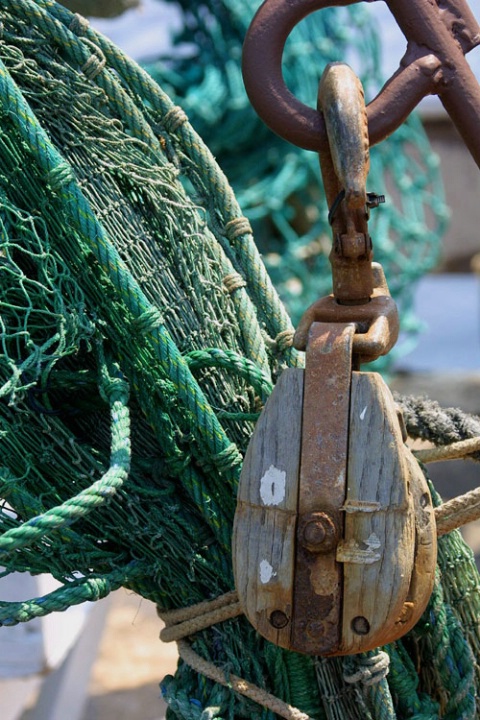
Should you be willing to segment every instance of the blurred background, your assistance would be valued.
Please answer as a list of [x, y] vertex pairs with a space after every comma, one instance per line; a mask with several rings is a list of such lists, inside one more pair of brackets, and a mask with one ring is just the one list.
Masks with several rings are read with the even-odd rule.
[[[475, 257], [479, 250], [477, 202], [480, 186], [480, 173], [437, 97], [427, 97], [419, 106], [418, 111], [430, 144], [430, 152], [438, 157], [447, 213], [446, 221], [439, 234], [439, 247], [427, 277], [422, 277], [414, 288], [414, 312], [420, 332], [413, 342], [400, 342], [400, 354], [392, 368], [397, 372], [475, 372], [480, 366], [480, 344], [478, 316], [480, 302], [475, 268], [480, 272], [480, 258]], [[156, 57], [168, 58], [188, 51], [185, 42], [175, 44], [174, 39], [182, 30], [183, 12], [177, 3], [158, 0], [111, 0], [105, 3], [86, 0], [71, 0], [63, 4], [72, 8], [82, 7], [86, 15], [99, 12], [110, 17], [90, 17], [93, 26], [109, 37], [132, 57], [152, 68]], [[377, 72], [383, 81], [394, 73], [405, 51], [406, 42], [384, 2], [374, 2], [367, 9], [374, 22], [380, 41]], [[475, 48], [467, 57], [476, 75], [480, 79], [480, 48]], [[366, 73], [351, 48], [347, 47], [348, 60], [360, 76]], [[195, 127], [196, 108], [189, 95], [185, 93], [187, 113]], [[197, 130], [208, 143], [204, 117], [198, 112]], [[235, 188], [236, 178], [229, 176], [227, 161], [226, 173]], [[193, 62], [202, 62], [201, 56], [192, 54]], [[480, 10], [476, 4], [471, 9], [480, 18]], [[387, 275], [388, 282], [395, 285], [395, 279]], [[236, 195], [243, 195], [240, 187]]]
[[[185, 108], [195, 128], [211, 148], [234, 187], [243, 210], [251, 220], [266, 263], [294, 319], [312, 301], [328, 290], [328, 245], [316, 158], [298, 153], [270, 135], [250, 113], [239, 75], [242, 24], [239, 13], [221, 16], [236, 3], [208, 2], [196, 3], [149, 0], [65, 0], [64, 6], [89, 18], [92, 25], [148, 69], [172, 98]], [[479, 222], [480, 173], [437, 98], [428, 98], [419, 106], [419, 118], [389, 148], [372, 152], [372, 177], [387, 184], [389, 209], [377, 211], [372, 235], [393, 292], [401, 308], [404, 329], [397, 353], [386, 370], [392, 386], [404, 394], [425, 394], [447, 405], [480, 415]], [[91, 608], [72, 608], [63, 624], [56, 617], [1, 631], [0, 649], [7, 662], [0, 666], [0, 703], [3, 720], [162, 720], [165, 711], [158, 685], [164, 674], [175, 671], [176, 648], [162, 645], [158, 639], [160, 624], [153, 605], [122, 589]], [[366, 7], [354, 31], [338, 24], [329, 36], [327, 20], [321, 40], [324, 59], [347, 58], [365, 83], [368, 100], [397, 68], [406, 44], [383, 2]], [[445, 498], [477, 485], [480, 478], [474, 466], [455, 462], [431, 469], [434, 480]], [[306, 58], [316, 83], [321, 72], [307, 43], [309, 30], [304, 30], [302, 53], [291, 51], [294, 56]], [[479, 530], [473, 525], [465, 528], [466, 537], [476, 552], [480, 550]], [[480, 52], [478, 48], [469, 54], [470, 64], [480, 79]], [[244, 160], [252, 134], [258, 147], [247, 164]], [[245, 2], [242, 19], [259, 3]], [[312, 89], [304, 72], [305, 93]], [[39, 591], [32, 579], [32, 593]]]

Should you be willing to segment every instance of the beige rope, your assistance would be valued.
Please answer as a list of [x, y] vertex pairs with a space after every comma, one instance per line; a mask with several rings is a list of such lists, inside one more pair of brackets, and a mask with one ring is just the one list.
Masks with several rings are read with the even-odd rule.
[[225, 287], [229, 293], [233, 293], [236, 289], [247, 286], [246, 282], [238, 272], [233, 272], [223, 277], [223, 283]]
[[464, 458], [480, 450], [480, 437], [473, 438], [457, 442], [444, 446], [437, 447], [414, 451], [415, 457], [421, 462], [426, 464], [428, 463], [447, 460]]
[[218, 623], [238, 616], [243, 613], [236, 592], [232, 591], [211, 601], [207, 601], [186, 608], [165, 612], [158, 610], [159, 617], [164, 621], [166, 626], [160, 633], [160, 639], [165, 642], [175, 641], [197, 632]]
[[[452, 499], [435, 508], [435, 514], [437, 530], [437, 536], [441, 536], [470, 522], [480, 519], [480, 487]], [[425, 463], [465, 458], [474, 453], [480, 451], [480, 437], [476, 437], [443, 446], [414, 451], [415, 457], [421, 462]]]
[[480, 519], [480, 487], [473, 490], [452, 499], [435, 508], [435, 514], [437, 529], [437, 536], [441, 536], [468, 523]]
[[199, 603], [195, 605], [170, 611], [157, 610], [160, 617], [165, 623], [166, 627], [160, 632], [160, 639], [165, 642], [176, 641], [180, 657], [185, 662], [197, 672], [202, 674], [216, 682], [228, 687], [269, 709], [287, 720], [312, 720], [308, 715], [253, 684], [234, 675], [229, 675], [227, 680], [224, 672], [215, 665], [199, 656], [183, 638], [217, 623], [239, 616], [242, 612], [236, 591], [231, 591], [212, 600]]
[[202, 674], [209, 678], [215, 682], [227, 687], [231, 687], [234, 691], [245, 696], [272, 711], [286, 720], [313, 720], [311, 717], [301, 711], [251, 683], [234, 675], [230, 674], [227, 679], [223, 671], [212, 663], [204, 659], [195, 652], [185, 640], [180, 640], [177, 642], [180, 658], [197, 672]]

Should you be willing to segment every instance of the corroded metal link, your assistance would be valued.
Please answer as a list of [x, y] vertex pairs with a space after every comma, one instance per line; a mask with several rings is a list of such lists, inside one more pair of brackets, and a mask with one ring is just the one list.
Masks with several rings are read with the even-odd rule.
[[299, 350], [306, 350], [309, 331], [314, 322], [341, 323], [353, 323], [356, 327], [356, 333], [353, 340], [353, 352], [358, 362], [364, 363], [371, 362], [379, 357], [388, 353], [397, 342], [399, 331], [399, 319], [397, 307], [389, 293], [382, 267], [377, 263], [372, 263], [375, 288], [369, 302], [362, 305], [349, 306], [339, 304], [332, 295], [320, 299], [311, 305], [302, 316], [294, 337], [294, 347]]
[[329, 144], [319, 152], [320, 164], [328, 206], [332, 208], [336, 198], [343, 197], [334, 214], [330, 213], [333, 236], [333, 243], [330, 258], [333, 280], [333, 294], [340, 304], [356, 304], [368, 302], [373, 291], [372, 246], [368, 232], [366, 208], [367, 204], [366, 181], [369, 169], [369, 145], [366, 110], [362, 85], [351, 68], [344, 63], [330, 63], [325, 69], [319, 86], [318, 107], [324, 116]]
[[[480, 44], [480, 28], [465, 0], [385, 0], [408, 42], [407, 50], [398, 70], [367, 108], [370, 145], [374, 145], [392, 133], [408, 116], [422, 98], [430, 94], [438, 94], [478, 165], [480, 165], [480, 134], [477, 129], [480, 115], [480, 87], [463, 54]], [[267, 0], [259, 9], [248, 31], [244, 45], [243, 68], [245, 84], [250, 100], [260, 116], [271, 129], [285, 139], [303, 148], [319, 152], [327, 143], [325, 124], [320, 113], [297, 100], [287, 88], [282, 75], [282, 56], [286, 40], [295, 25], [312, 12], [329, 7], [353, 5], [355, 0]]]

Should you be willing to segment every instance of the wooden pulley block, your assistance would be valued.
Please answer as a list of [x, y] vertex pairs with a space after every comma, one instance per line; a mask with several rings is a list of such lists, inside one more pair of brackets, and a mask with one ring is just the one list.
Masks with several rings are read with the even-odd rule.
[[378, 373], [352, 371], [353, 324], [314, 323], [310, 330], [305, 369], [285, 369], [258, 422], [247, 451], [240, 482], [234, 527], [233, 556], [236, 587], [245, 615], [262, 636], [280, 646], [303, 653], [328, 656], [362, 652], [389, 643], [406, 633], [418, 620], [426, 606], [433, 587], [436, 559], [436, 532], [431, 498], [423, 473], [405, 443], [403, 424], [389, 390]]

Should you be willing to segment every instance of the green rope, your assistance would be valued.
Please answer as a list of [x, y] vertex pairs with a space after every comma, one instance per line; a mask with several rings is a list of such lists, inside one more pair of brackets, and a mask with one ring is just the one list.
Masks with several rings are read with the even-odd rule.
[[471, 649], [463, 634], [462, 629], [449, 606], [445, 604], [441, 587], [437, 582], [425, 614], [414, 630], [414, 634], [420, 642], [426, 644], [425, 655], [431, 655], [433, 691], [440, 689], [445, 698], [442, 716], [447, 720], [457, 718], [472, 719], [476, 717], [475, 665], [475, 659]]
[[139, 569], [133, 566], [121, 568], [101, 577], [93, 577], [81, 578], [59, 588], [44, 596], [21, 602], [0, 603], [0, 626], [13, 626], [19, 623], [29, 621], [37, 617], [42, 617], [53, 612], [62, 612], [75, 605], [98, 600], [103, 598], [123, 585], [127, 577], [133, 577]]
[[250, 382], [257, 390], [260, 394], [262, 400], [265, 401], [272, 391], [272, 384], [268, 376], [263, 373], [253, 362], [231, 351], [227, 351], [216, 348], [210, 348], [200, 351], [193, 351], [184, 357], [186, 361], [192, 371], [203, 368], [214, 367], [222, 367], [236, 372]]
[[[220, 472], [232, 471], [237, 474], [236, 468], [241, 461], [241, 457], [228, 440], [202, 392], [194, 380], [165, 327], [161, 325], [152, 329], [148, 334], [158, 360], [165, 366], [173, 377], [180, 398], [194, 415], [196, 428], [201, 438], [205, 442], [214, 464], [217, 457]], [[152, 309], [146, 297], [130, 274], [96, 218], [89, 205], [69, 173], [59, 193], [63, 202], [64, 211], [87, 242], [89, 247], [135, 317], [141, 316]], [[53, 146], [11, 79], [6, 67], [0, 62], [0, 94], [7, 115], [14, 123], [20, 134], [32, 149], [36, 161], [47, 176], [54, 170], [64, 167], [65, 162]], [[228, 459], [225, 464], [222, 453], [228, 453]]]
[[390, 664], [388, 680], [391, 691], [396, 700], [397, 716], [404, 718], [415, 718], [415, 720], [439, 720], [439, 708], [438, 703], [434, 701], [425, 693], [418, 693], [419, 678], [411, 658], [400, 641], [391, 646], [385, 648], [390, 657]]
[[[267, 272], [254, 242], [249, 224], [244, 222], [242, 212], [231, 187], [224, 174], [220, 172], [212, 153], [187, 120], [186, 119], [175, 127], [175, 144], [179, 145], [189, 161], [187, 171], [191, 180], [202, 196], [207, 192], [212, 194], [212, 219], [221, 212], [222, 223], [218, 230], [218, 237], [234, 265], [242, 268], [256, 306], [262, 313], [263, 318], [273, 337], [285, 330], [292, 330], [292, 325]], [[175, 105], [146, 72], [130, 60], [112, 43], [89, 27], [82, 24], [81, 33], [98, 45], [112, 68], [117, 71], [128, 89], [134, 89], [135, 97], [141, 97], [143, 111], [150, 106], [154, 112], [151, 122], [156, 127], [175, 112]], [[54, 16], [71, 23], [71, 16], [60, 6], [50, 0], [41, 0], [41, 5], [51, 11]], [[246, 320], [253, 314], [240, 289], [236, 292], [243, 300], [239, 315], [244, 317], [243, 304], [247, 306]], [[290, 363], [295, 364], [296, 352], [288, 349], [285, 356]]]
[[[70, 498], [66, 502], [28, 520], [20, 526], [7, 531], [0, 536], [0, 557], [4, 563], [5, 556], [22, 547], [28, 547], [48, 534], [75, 522], [110, 500], [124, 484], [128, 477], [131, 458], [130, 429], [130, 417], [127, 403], [129, 393], [127, 384], [122, 378], [110, 376], [104, 361], [101, 367], [101, 378], [100, 391], [111, 408], [111, 452], [110, 467], [103, 476], [89, 487]], [[3, 478], [0, 469], [0, 492], [9, 497], [8, 485], [16, 482], [8, 470]]]
[[[256, 416], [284, 365], [300, 365], [303, 358], [292, 349], [293, 328], [253, 241], [250, 222], [259, 230], [259, 243], [270, 267], [290, 267], [290, 279], [317, 272], [322, 241], [316, 193], [301, 188], [303, 182], [313, 187], [313, 164], [268, 141], [256, 121], [229, 108], [221, 133], [239, 139], [237, 150], [243, 159], [248, 143], [239, 140], [249, 125], [260, 148], [247, 169], [244, 198], [250, 197], [247, 220], [214, 157], [177, 104], [145, 72], [81, 20], [50, 0], [0, 0], [0, 402], [0, 443], [3, 483], [0, 504], [0, 540], [6, 572], [50, 572], [63, 586], [49, 596], [14, 604], [0, 603], [0, 622], [9, 625], [105, 595], [120, 584], [168, 609], [215, 597], [233, 588], [230, 546], [237, 479]], [[466, 588], [451, 571], [452, 587], [445, 580], [435, 599], [435, 624], [425, 615], [420, 633], [389, 649], [391, 673], [369, 689], [345, 682], [342, 659], [319, 660], [288, 652], [263, 641], [242, 617], [196, 634], [193, 644], [200, 655], [278, 695], [319, 720], [355, 715], [361, 720], [435, 715], [436, 700], [451, 710], [456, 702], [469, 716], [474, 683], [468, 667], [468, 643], [475, 648], [473, 582]], [[192, 83], [187, 105], [194, 101], [214, 118], [228, 97], [223, 80], [239, 99], [241, 86], [234, 34], [242, 35], [249, 3], [219, 0], [210, 26], [226, 63], [189, 63], [206, 85]], [[274, 718], [262, 708], [209, 681], [182, 664], [175, 677], [163, 683], [170, 717]], [[325, 55], [348, 46], [354, 26], [366, 64], [374, 65], [373, 34], [363, 14], [336, 9], [322, 20], [322, 33], [306, 31], [312, 51], [323, 43]], [[409, 256], [428, 265], [434, 241], [417, 242], [425, 199], [433, 187], [434, 165], [424, 168], [421, 154], [414, 168], [423, 191], [411, 203], [407, 235], [417, 243]], [[411, 128], [393, 150], [377, 153], [378, 178], [395, 155], [396, 169], [407, 162], [400, 151], [412, 136]], [[386, 253], [404, 219], [401, 213], [381, 225]], [[414, 643], [422, 648], [424, 672], [419, 676], [407, 651]], [[275, 177], [248, 185], [264, 166], [278, 166]], [[462, 551], [452, 543], [442, 556], [445, 566]], [[317, 218], [304, 232], [301, 205]], [[436, 663], [428, 657], [433, 637], [440, 649]], [[266, 213], [255, 201], [255, 192], [269, 201]], [[460, 634], [456, 615], [465, 617], [466, 638]], [[405, 676], [412, 698], [401, 694]], [[195, 3], [191, 22], [202, 19]], [[214, 102], [204, 103], [204, 89], [211, 93]], [[268, 218], [272, 245], [265, 245]], [[394, 266], [405, 275], [405, 258]], [[173, 82], [174, 62], [165, 71]], [[338, 17], [352, 18], [343, 29]]]

